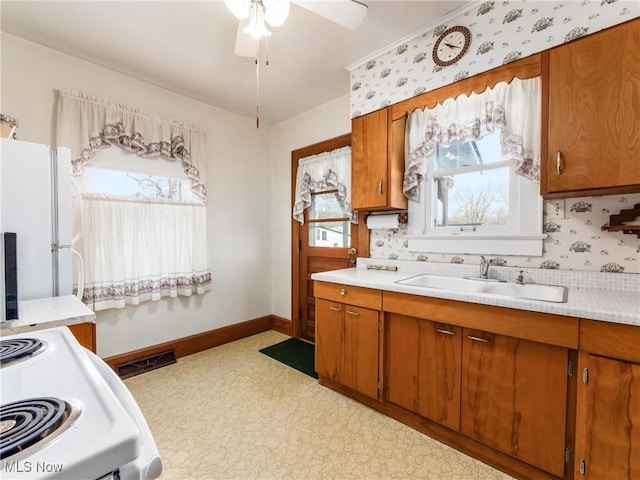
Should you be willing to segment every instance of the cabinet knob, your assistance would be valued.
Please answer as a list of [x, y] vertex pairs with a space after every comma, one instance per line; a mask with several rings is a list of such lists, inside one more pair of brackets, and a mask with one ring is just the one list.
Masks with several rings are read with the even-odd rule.
[[556, 165], [556, 171], [557, 175], [561, 175], [562, 171], [562, 159], [561, 152], [559, 151], [557, 152]]
[[344, 289], [340, 289], [340, 292], [339, 292], [341, 296], [345, 296], [346, 294], [346, 290]]

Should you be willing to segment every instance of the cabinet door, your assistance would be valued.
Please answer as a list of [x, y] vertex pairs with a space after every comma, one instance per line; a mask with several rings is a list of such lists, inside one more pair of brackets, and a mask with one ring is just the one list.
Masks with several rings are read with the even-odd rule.
[[344, 305], [344, 332], [343, 355], [343, 367], [342, 384], [373, 398], [378, 398], [378, 378], [379, 320], [379, 311], [347, 305]]
[[[640, 21], [636, 20], [550, 50], [549, 64], [549, 94], [548, 151], [545, 165], [547, 180], [542, 186], [544, 193], [572, 191], [640, 185], [640, 71]], [[556, 166], [559, 155], [561, 164]]]
[[593, 479], [640, 479], [640, 365], [597, 356], [588, 355], [588, 380], [586, 384], [580, 380], [578, 390], [578, 417], [576, 439], [576, 473], [574, 477], [579, 478], [580, 464], [584, 460], [584, 478]]
[[352, 119], [352, 208], [356, 210], [363, 210], [387, 207], [387, 154], [388, 140], [387, 136], [388, 120], [386, 108]]
[[568, 349], [552, 346], [505, 336], [464, 329], [462, 345], [462, 385], [461, 430], [464, 434], [559, 477], [563, 477], [566, 421]]
[[344, 308], [342, 304], [321, 299], [316, 299], [315, 314], [315, 369], [318, 374], [339, 382], [342, 382], [342, 362], [343, 328], [343, 312]]
[[390, 314], [387, 341], [387, 378], [386, 384], [387, 400], [409, 410], [458, 431], [460, 426], [461, 328], [396, 314]]

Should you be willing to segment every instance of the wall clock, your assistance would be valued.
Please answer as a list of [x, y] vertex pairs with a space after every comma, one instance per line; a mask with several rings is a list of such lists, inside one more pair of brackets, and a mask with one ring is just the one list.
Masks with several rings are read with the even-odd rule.
[[437, 39], [433, 48], [432, 56], [435, 64], [442, 67], [452, 65], [461, 59], [465, 55], [469, 48], [471, 41], [471, 32], [467, 27], [461, 26], [454, 26], [444, 31]]

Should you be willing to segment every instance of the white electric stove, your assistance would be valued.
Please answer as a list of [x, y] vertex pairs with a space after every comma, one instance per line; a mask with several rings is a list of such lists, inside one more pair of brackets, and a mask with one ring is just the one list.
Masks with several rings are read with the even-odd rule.
[[62, 327], [0, 337], [0, 478], [27, 479], [103, 480], [107, 479], [134, 480], [150, 480], [158, 477], [162, 469], [162, 462], [147, 423], [133, 397], [119, 378], [101, 359], [81, 346], [66, 327]]

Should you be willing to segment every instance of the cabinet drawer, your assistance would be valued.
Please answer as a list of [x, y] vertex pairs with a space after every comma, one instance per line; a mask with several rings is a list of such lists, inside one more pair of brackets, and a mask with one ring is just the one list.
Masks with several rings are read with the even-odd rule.
[[580, 323], [580, 332], [579, 349], [590, 353], [618, 359], [636, 363], [640, 363], [640, 326], [618, 324], [601, 321], [583, 319]]
[[315, 281], [314, 286], [314, 293], [315, 297], [334, 301], [346, 304], [368, 308], [375, 310], [381, 310], [382, 306], [382, 292], [379, 290], [327, 282]]
[[578, 318], [486, 305], [393, 292], [384, 291], [384, 311], [412, 316], [418, 318], [525, 339], [538, 342], [574, 349], [578, 348], [579, 322]]

